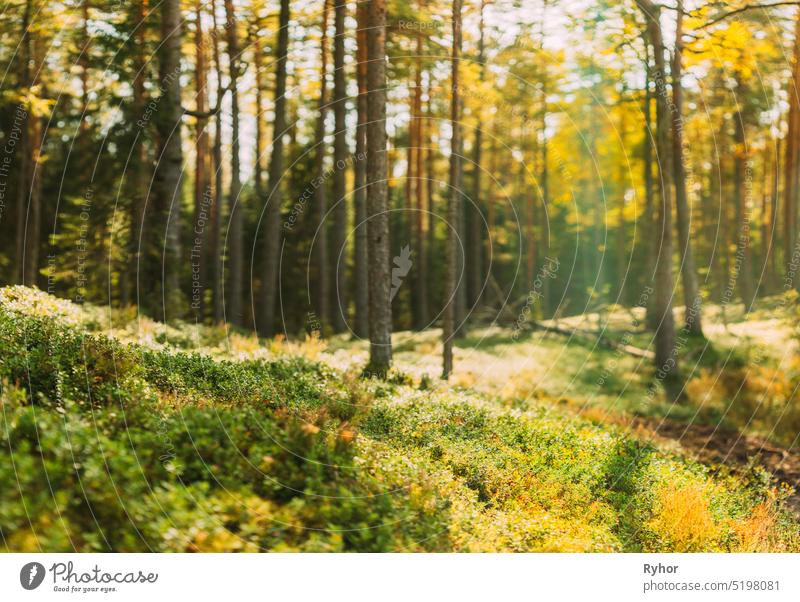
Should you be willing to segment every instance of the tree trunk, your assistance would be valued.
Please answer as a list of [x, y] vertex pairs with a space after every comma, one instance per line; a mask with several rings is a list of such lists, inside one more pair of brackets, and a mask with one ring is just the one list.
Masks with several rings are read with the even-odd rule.
[[[223, 270], [224, 264], [224, 257], [222, 237], [223, 203], [223, 177], [224, 171], [222, 161], [222, 110], [216, 112], [215, 121], [215, 134], [213, 148], [213, 163], [215, 176], [214, 185], [212, 248], [213, 280], [212, 284], [213, 300], [213, 317], [214, 323], [219, 324], [224, 320]], [[213, 22], [213, 49], [215, 69], [217, 74], [216, 102], [219, 106], [224, 91], [222, 81], [222, 67], [219, 44], [219, 30], [216, 17], [216, 1], [212, 0], [211, 5], [211, 10]]]
[[324, 164], [326, 152], [325, 139], [325, 122], [327, 111], [327, 85], [328, 37], [327, 33], [328, 21], [329, 0], [323, 0], [320, 49], [321, 59], [319, 76], [320, 90], [315, 136], [316, 145], [314, 175], [315, 183], [314, 192], [315, 222], [317, 226], [312, 251], [314, 256], [316, 289], [313, 293], [317, 315], [320, 323], [324, 326], [330, 325], [329, 304], [329, 275], [330, 267], [328, 263], [327, 234], [326, 214], [327, 210], [327, 193], [324, 175]]
[[[208, 124], [208, 117], [199, 116], [196, 123], [196, 136], [194, 204], [194, 217], [193, 240], [191, 256], [192, 282], [192, 307], [196, 321], [203, 322], [205, 318], [205, 292], [207, 277], [207, 236], [205, 230], [210, 208], [210, 186], [208, 168], [209, 151]], [[200, 114], [208, 112], [207, 91], [207, 57], [205, 36], [202, 23], [202, 3], [198, 0], [195, 4], [195, 29], [196, 111]]]
[[367, 44], [368, 6], [362, 2], [357, 5], [357, 78], [358, 88], [357, 111], [356, 148], [354, 195], [355, 224], [354, 269], [355, 307], [354, 332], [356, 337], [365, 338], [369, 337], [369, 304], [367, 219], [366, 196], [366, 163], [364, 159], [366, 151], [367, 121]]
[[746, 137], [745, 126], [746, 115], [743, 104], [747, 102], [747, 92], [741, 76], [738, 72], [736, 76], [737, 86], [737, 109], [734, 126], [734, 183], [735, 205], [737, 221], [736, 260], [739, 272], [738, 277], [739, 293], [744, 306], [745, 314], [750, 311], [755, 300], [755, 285], [753, 281], [753, 273], [752, 256], [750, 244], [752, 234], [751, 223], [752, 197], [752, 165], [749, 159], [749, 151]]
[[[162, 307], [155, 307], [156, 315], [166, 321], [170, 317], [181, 317], [184, 299], [180, 289], [181, 246], [180, 231], [183, 156], [181, 145], [182, 116], [180, 75], [181, 59], [182, 21], [180, 0], [165, 0], [160, 4], [162, 41], [159, 51], [159, 71], [161, 98], [155, 119], [159, 138], [159, 148], [154, 178], [155, 206], [161, 221], [154, 224], [151, 235], [157, 237], [157, 245], [163, 244], [159, 281], [161, 286], [160, 295], [154, 298]], [[162, 223], [165, 231], [161, 230]]]
[[[27, 226], [29, 219], [28, 209], [29, 205], [30, 179], [32, 168], [30, 131], [31, 127], [29, 122], [35, 119], [30, 115], [30, 106], [23, 106], [21, 101], [14, 115], [14, 126], [20, 128], [20, 137], [16, 153], [18, 160], [17, 175], [17, 190], [16, 207], [17, 213], [16, 236], [16, 250], [17, 282], [24, 285], [31, 284], [31, 280], [26, 272], [26, 254], [28, 242]], [[21, 37], [18, 64], [18, 85], [21, 91], [26, 91], [31, 87], [30, 72], [30, 63], [32, 43], [30, 27], [32, 4], [32, 0], [28, 0], [25, 5], [21, 27]]]
[[[483, 279], [483, 263], [481, 238], [482, 220], [482, 148], [483, 142], [482, 119], [479, 111], [473, 146], [473, 185], [472, 202], [468, 207], [468, 242], [467, 305], [471, 308], [477, 304], [480, 298]], [[479, 71], [479, 80], [481, 87], [485, 80], [485, 38], [484, 15], [486, 0], [481, 0], [480, 8], [478, 54], [477, 59]]]
[[369, 252], [369, 297], [370, 363], [367, 370], [373, 374], [384, 375], [390, 366], [392, 353], [391, 344], [392, 320], [390, 293], [391, 289], [388, 205], [387, 164], [385, 43], [386, 31], [386, 0], [369, 0], [367, 85], [368, 89], [367, 142], [367, 197]]
[[229, 256], [226, 302], [226, 319], [239, 327], [244, 325], [244, 318], [242, 309], [244, 268], [243, 263], [243, 213], [240, 206], [241, 187], [240, 160], [238, 80], [239, 74], [239, 53], [235, 14], [232, 0], [225, 0], [227, 47], [231, 93], [232, 130], [231, 135], [231, 178], [228, 202], [229, 222], [228, 240]]
[[262, 49], [260, 33], [262, 23], [261, 16], [257, 14], [255, 18], [255, 31], [252, 36], [253, 56], [253, 61], [255, 73], [255, 124], [256, 128], [255, 143], [254, 178], [254, 183], [256, 198], [261, 198], [264, 192], [264, 174], [263, 163], [265, 128], [264, 123], [263, 97], [266, 86], [264, 79], [266, 72], [263, 68]]
[[458, 264], [457, 257], [459, 242], [456, 227], [459, 220], [459, 213], [461, 198], [460, 182], [462, 141], [461, 134], [460, 90], [459, 67], [462, 37], [461, 26], [461, 16], [462, 4], [461, 0], [454, 0], [453, 5], [451, 70], [451, 126], [452, 130], [450, 164], [450, 191], [447, 214], [448, 218], [447, 241], [445, 264], [445, 302], [443, 326], [443, 379], [448, 379], [453, 369], [453, 339], [455, 335], [456, 317]]
[[289, 0], [281, 0], [280, 5], [279, 28], [276, 49], [276, 70], [274, 94], [274, 117], [271, 154], [268, 177], [268, 193], [265, 210], [265, 229], [263, 239], [263, 275], [261, 284], [259, 316], [257, 327], [259, 333], [263, 336], [270, 336], [275, 333], [274, 320], [279, 282], [278, 277], [281, 205], [280, 181], [283, 175], [283, 138], [286, 128], [286, 66], [288, 53], [290, 5]]
[[[139, 304], [137, 283], [139, 272], [141, 268], [143, 235], [143, 222], [150, 170], [148, 159], [147, 132], [146, 126], [140, 128], [134, 143], [137, 147], [132, 151], [133, 159], [129, 214], [130, 224], [127, 259], [128, 263], [127, 273], [121, 275], [121, 301], [124, 306], [133, 301]], [[147, 64], [146, 60], [145, 37], [146, 29], [144, 23], [146, 13], [145, 0], [138, 0], [135, 5], [135, 18], [134, 23], [138, 24], [135, 35], [136, 45], [133, 60], [134, 75], [132, 84], [133, 100], [133, 114], [136, 120], [141, 119], [145, 113], [146, 101], [145, 85]]]
[[[654, 286], [654, 276], [656, 257], [658, 252], [656, 235], [653, 165], [653, 143], [652, 108], [653, 95], [651, 88], [652, 79], [651, 74], [650, 54], [651, 44], [646, 31], [644, 37], [645, 49], [645, 63], [644, 106], [643, 113], [645, 122], [643, 140], [643, 159], [645, 198], [645, 209], [643, 233], [644, 237], [643, 244], [645, 248], [645, 289]], [[646, 313], [645, 322], [648, 329], [654, 332], [658, 325], [653, 303], [649, 296], [640, 295], [640, 299], [644, 300]]]
[[670, 128], [667, 101], [665, 62], [665, 50], [660, 23], [660, 9], [649, 0], [636, 0], [647, 21], [648, 37], [653, 47], [655, 70], [653, 78], [656, 84], [656, 113], [657, 149], [660, 160], [659, 173], [662, 184], [657, 219], [658, 254], [656, 258], [653, 306], [657, 323], [655, 338], [655, 356], [656, 378], [662, 382], [668, 399], [675, 401], [681, 397], [683, 386], [679, 375], [674, 318], [672, 309], [673, 287], [672, 260], [672, 180], [672, 157], [669, 136]]
[[687, 192], [685, 161], [683, 150], [683, 101], [682, 78], [683, 22], [683, 1], [679, 0], [677, 6], [676, 35], [672, 66], [672, 133], [673, 171], [676, 201], [678, 234], [680, 247], [681, 271], [685, 305], [684, 328], [687, 333], [696, 336], [703, 336], [702, 325], [701, 302], [691, 238], [691, 218]]
[[424, 156], [426, 149], [424, 122], [422, 114], [422, 56], [424, 51], [422, 34], [417, 33], [416, 40], [416, 56], [413, 113], [412, 117], [416, 132], [415, 174], [416, 178], [415, 193], [416, 198], [414, 210], [415, 220], [416, 265], [416, 275], [415, 298], [416, 307], [415, 315], [416, 319], [415, 328], [421, 330], [427, 327], [429, 320], [427, 270], [427, 252], [424, 227], [425, 219], [425, 187], [430, 185], [424, 177]]
[[[789, 107], [785, 154], [784, 175], [784, 261], [787, 274], [793, 274], [796, 270], [796, 250], [798, 181], [800, 174], [798, 163], [800, 159], [800, 7], [796, 15], [792, 75], [788, 96]], [[800, 286], [797, 282], [795, 288]]]
[[332, 320], [334, 332], [343, 332], [347, 327], [347, 319], [349, 300], [347, 280], [346, 241], [347, 231], [346, 179], [347, 171], [346, 167], [348, 154], [346, 114], [347, 108], [347, 86], [345, 70], [345, 25], [347, 6], [345, 0], [334, 0], [334, 17], [335, 31], [333, 56], [334, 60], [334, 119], [335, 123], [333, 195], [335, 204], [333, 212], [334, 221], [333, 236], [333, 263], [336, 280]]

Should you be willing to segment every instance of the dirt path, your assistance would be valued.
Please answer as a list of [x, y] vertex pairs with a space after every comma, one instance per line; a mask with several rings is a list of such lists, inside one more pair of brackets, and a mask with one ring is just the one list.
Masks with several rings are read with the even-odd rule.
[[789, 503], [796, 513], [800, 514], [800, 454], [774, 445], [761, 438], [743, 434], [734, 430], [725, 430], [708, 425], [688, 425], [672, 421], [635, 417], [625, 422], [638, 437], [647, 434], [652, 438], [676, 441], [693, 457], [706, 464], [723, 464], [736, 468], [743, 468], [753, 458], [777, 479], [788, 484], [794, 488], [795, 492], [789, 499]]

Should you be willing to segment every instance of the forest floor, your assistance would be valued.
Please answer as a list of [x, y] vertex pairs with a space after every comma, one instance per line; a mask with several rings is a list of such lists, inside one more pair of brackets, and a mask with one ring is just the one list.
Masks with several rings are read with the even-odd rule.
[[[440, 331], [395, 333], [395, 367], [386, 380], [361, 378], [368, 347], [345, 336], [301, 341], [265, 340], [219, 327], [157, 323], [129, 311], [77, 306], [28, 288], [0, 288], [0, 344], [6, 352], [0, 366], [0, 542], [8, 550], [390, 551], [800, 551], [800, 531], [796, 508], [798, 412], [790, 402], [799, 367], [787, 302], [767, 299], [747, 318], [728, 309], [728, 327], [716, 327], [715, 308], [708, 308], [707, 340], [689, 340], [681, 349], [688, 398], [679, 404], [664, 404], [648, 359], [596, 342], [597, 315], [563, 319], [553, 329], [518, 332], [498, 327], [474, 328], [455, 344], [455, 372], [449, 382], [440, 381]], [[648, 333], [625, 330], [632, 317], [621, 309], [602, 317], [605, 338], [645, 349]]]

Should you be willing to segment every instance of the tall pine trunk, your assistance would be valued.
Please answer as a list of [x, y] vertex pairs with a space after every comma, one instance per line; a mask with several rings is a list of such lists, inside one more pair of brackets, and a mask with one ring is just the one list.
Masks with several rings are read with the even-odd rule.
[[443, 378], [448, 379], [453, 369], [453, 341], [457, 319], [456, 310], [458, 291], [457, 292], [458, 264], [457, 257], [459, 245], [457, 227], [459, 219], [461, 196], [460, 184], [462, 143], [461, 139], [459, 73], [462, 34], [461, 29], [461, 14], [462, 4], [461, 0], [454, 0], [453, 5], [451, 69], [451, 126], [452, 130], [450, 164], [450, 193], [447, 212], [448, 227], [447, 232], [447, 245], [445, 257], [445, 304], [443, 326]]
[[[213, 274], [212, 279], [213, 317], [214, 323], [221, 323], [224, 318], [224, 296], [223, 292], [224, 256], [222, 237], [223, 205], [223, 179], [224, 171], [222, 161], [222, 132], [223, 126], [222, 111], [218, 110], [215, 116], [215, 129], [213, 149], [214, 187], [212, 246], [211, 244]], [[220, 105], [221, 99], [224, 92], [222, 81], [223, 74], [219, 40], [219, 31], [216, 15], [216, 1], [212, 0], [211, 5], [211, 10], [213, 22], [213, 53], [217, 80], [216, 91], [216, 104]]]
[[390, 366], [392, 353], [391, 343], [392, 321], [390, 293], [391, 289], [388, 205], [386, 109], [386, 0], [370, 0], [368, 24], [367, 114], [367, 188], [369, 287], [369, 301], [370, 361], [367, 372], [383, 376]]
[[[208, 116], [198, 116], [195, 128], [196, 135], [194, 203], [194, 220], [192, 254], [192, 308], [197, 321], [202, 322], [205, 318], [205, 294], [207, 275], [207, 260], [208, 252], [206, 242], [208, 237], [205, 231], [210, 204], [210, 185], [208, 168], [209, 156]], [[195, 31], [196, 111], [200, 114], [208, 112], [207, 91], [207, 60], [206, 43], [202, 20], [202, 3], [198, 0], [195, 3]]]
[[159, 81], [161, 97], [155, 119], [159, 145], [154, 178], [155, 206], [160, 221], [149, 222], [150, 236], [155, 237], [155, 245], [159, 250], [160, 264], [156, 282], [160, 284], [159, 294], [153, 297], [155, 314], [166, 321], [169, 317], [180, 317], [185, 301], [180, 289], [181, 247], [180, 228], [182, 197], [182, 179], [183, 157], [181, 143], [182, 117], [180, 72], [181, 64], [182, 22], [180, 0], [164, 0], [160, 6], [162, 40], [159, 50]]
[[317, 227], [312, 247], [317, 288], [313, 292], [314, 304], [319, 322], [324, 326], [330, 325], [329, 300], [329, 274], [326, 215], [327, 211], [327, 186], [324, 175], [326, 150], [325, 142], [327, 106], [327, 85], [328, 37], [327, 33], [328, 23], [329, 0], [323, 0], [320, 51], [321, 56], [319, 77], [320, 85], [320, 95], [318, 100], [315, 136], [314, 195], [315, 221]]
[[668, 399], [677, 400], [682, 394], [682, 384], [680, 378], [674, 318], [672, 308], [674, 291], [672, 267], [673, 244], [672, 239], [672, 151], [670, 143], [669, 110], [667, 104], [665, 50], [660, 22], [660, 9], [649, 0], [636, 0], [647, 22], [648, 37], [653, 49], [655, 70], [653, 77], [656, 87], [656, 126], [660, 181], [662, 185], [656, 220], [656, 236], [658, 240], [658, 254], [656, 258], [653, 309], [657, 325], [655, 335], [655, 359], [656, 377], [663, 385]]
[[288, 49], [290, 6], [289, 0], [281, 0], [276, 50], [276, 69], [274, 95], [274, 117], [271, 154], [268, 177], [268, 185], [265, 212], [265, 222], [263, 238], [263, 263], [257, 329], [262, 336], [271, 336], [275, 331], [274, 323], [278, 288], [278, 267], [280, 239], [280, 221], [282, 200], [280, 188], [280, 183], [283, 173], [283, 138], [286, 128], [286, 69]]
[[[473, 146], [473, 183], [472, 202], [468, 207], [468, 229], [467, 288], [467, 305], [472, 308], [478, 303], [481, 292], [483, 277], [483, 264], [481, 239], [482, 215], [482, 151], [483, 139], [482, 120], [479, 112]], [[479, 71], [479, 81], [482, 86], [485, 80], [485, 46], [484, 15], [486, 0], [481, 0], [480, 8], [478, 54], [477, 59]]]
[[[800, 122], [800, 7], [796, 15], [792, 75], [788, 95], [789, 107], [784, 166], [784, 263], [787, 274], [792, 273], [796, 270], [797, 253], [795, 249], [797, 233], [797, 210], [798, 188], [800, 176]], [[796, 283], [795, 288], [800, 287], [800, 283]]]
[[226, 301], [226, 319], [237, 326], [243, 326], [244, 318], [242, 309], [244, 268], [243, 263], [243, 212], [240, 206], [241, 200], [241, 188], [239, 123], [240, 119], [238, 86], [239, 70], [239, 49], [233, 0], [225, 0], [227, 48], [231, 94], [231, 112], [232, 120], [231, 143], [231, 176], [228, 203], [229, 219], [230, 226], [227, 234], [229, 254]]
[[672, 65], [672, 98], [673, 102], [672, 133], [673, 170], [677, 215], [677, 227], [680, 247], [679, 254], [681, 261], [681, 272], [685, 305], [684, 328], [687, 333], [697, 336], [703, 336], [702, 326], [701, 301], [691, 239], [691, 217], [688, 202], [685, 162], [683, 147], [683, 91], [682, 86], [683, 14], [683, 1], [679, 0], [677, 5], [676, 34]]
[[354, 163], [354, 203], [355, 223], [354, 268], [355, 310], [354, 331], [355, 337], [364, 338], [369, 337], [369, 303], [367, 218], [366, 195], [366, 163], [364, 159], [366, 151], [367, 121], [367, 45], [368, 7], [363, 1], [357, 4], [357, 82], [358, 86], [356, 142], [356, 159]]
[[420, 330], [427, 326], [429, 321], [427, 269], [427, 248], [424, 229], [425, 217], [425, 188], [431, 184], [424, 177], [424, 159], [426, 148], [424, 122], [422, 114], [422, 74], [423, 36], [417, 32], [416, 42], [415, 81], [412, 122], [415, 130], [415, 143], [417, 147], [415, 154], [415, 204], [413, 213], [415, 217], [414, 237], [416, 256], [415, 317], [415, 329]]
[[347, 281], [346, 240], [347, 232], [346, 171], [348, 149], [346, 117], [347, 105], [347, 86], [345, 70], [345, 23], [347, 8], [345, 0], [334, 0], [334, 21], [335, 31], [333, 57], [334, 61], [334, 149], [334, 162], [333, 195], [335, 205], [333, 211], [334, 221], [332, 247], [334, 259], [333, 263], [336, 280], [332, 318], [334, 332], [342, 332], [346, 329], [349, 298]]

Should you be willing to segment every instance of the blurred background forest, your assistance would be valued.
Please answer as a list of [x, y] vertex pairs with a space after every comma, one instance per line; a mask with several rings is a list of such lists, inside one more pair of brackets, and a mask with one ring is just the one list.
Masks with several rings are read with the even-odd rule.
[[[4, 67], [0, 111], [0, 282], [32, 285], [70, 299], [119, 306], [135, 305], [154, 318], [230, 324], [268, 335], [312, 330], [368, 336], [368, 222], [380, 212], [367, 202], [367, 189], [375, 177], [366, 158], [368, 105], [386, 112], [385, 178], [388, 185], [389, 265], [409, 282], [392, 291], [389, 329], [420, 329], [439, 323], [451, 305], [456, 335], [472, 324], [512, 323], [522, 307], [536, 320], [595, 312], [614, 306], [648, 306], [648, 325], [661, 334], [676, 328], [662, 319], [673, 304], [687, 306], [685, 333], [702, 335], [702, 302], [751, 307], [760, 297], [796, 288], [800, 49], [800, 13], [793, 2], [738, 3], [734, 2], [562, 1], [377, 2], [386, 12], [385, 49], [368, 49], [372, 2], [203, 0], [42, 2], [10, 0], [0, 14], [0, 61]], [[367, 92], [367, 65], [385, 57], [386, 89]], [[667, 340], [659, 356], [666, 359], [676, 342]], [[454, 265], [449, 270], [449, 243], [455, 240]]]

